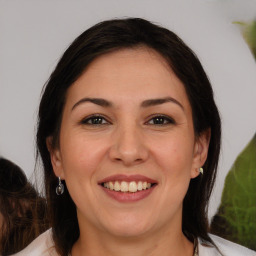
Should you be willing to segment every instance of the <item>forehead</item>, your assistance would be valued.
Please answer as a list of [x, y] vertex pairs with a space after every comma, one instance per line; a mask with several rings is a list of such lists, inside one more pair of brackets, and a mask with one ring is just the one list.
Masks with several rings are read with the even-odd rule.
[[[157, 75], [164, 75], [163, 77], [172, 75], [173, 71], [165, 59], [156, 51], [150, 48], [144, 46], [140, 46], [140, 47], [120, 49], [100, 56], [93, 61], [89, 64], [85, 71], [87, 78], [91, 75], [95, 78], [99, 78], [103, 76], [118, 76], [122, 75], [122, 78], [128, 78], [132, 74], [134, 78], [138, 79], [141, 78], [145, 79], [145, 76], [149, 76], [152, 78]], [[102, 71], [99, 73], [98, 71]]]
[[183, 83], [176, 76], [167, 62], [159, 53], [152, 49], [145, 47], [138, 47], [136, 48], [119, 50], [99, 56], [88, 66], [84, 72], [69, 89], [67, 99], [74, 101], [79, 99], [79, 97], [95, 97], [108, 98], [110, 99], [118, 95], [119, 100], [131, 100], [138, 99], [138, 95], [141, 95], [141, 100], [149, 98], [165, 97], [169, 96], [178, 98], [180, 102], [187, 101], [187, 97]]

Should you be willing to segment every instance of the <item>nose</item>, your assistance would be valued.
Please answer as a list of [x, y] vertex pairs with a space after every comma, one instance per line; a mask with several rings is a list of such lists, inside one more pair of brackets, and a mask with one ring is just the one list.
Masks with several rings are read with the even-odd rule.
[[130, 166], [138, 164], [143, 162], [147, 159], [149, 154], [142, 131], [135, 125], [133, 126], [127, 126], [127, 125], [123, 127], [119, 127], [113, 136], [112, 145], [109, 152], [109, 155], [112, 161], [119, 162], [126, 166]]

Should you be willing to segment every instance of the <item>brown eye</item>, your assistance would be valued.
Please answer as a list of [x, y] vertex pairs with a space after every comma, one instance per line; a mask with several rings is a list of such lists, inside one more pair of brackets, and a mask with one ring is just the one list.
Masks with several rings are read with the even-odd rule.
[[148, 124], [153, 125], [162, 125], [175, 124], [175, 122], [172, 118], [164, 116], [156, 116], [154, 117], [148, 121]]
[[83, 122], [80, 123], [84, 124], [89, 125], [102, 125], [110, 123], [103, 117], [101, 116], [92, 116], [90, 117], [89, 117], [81, 121]]

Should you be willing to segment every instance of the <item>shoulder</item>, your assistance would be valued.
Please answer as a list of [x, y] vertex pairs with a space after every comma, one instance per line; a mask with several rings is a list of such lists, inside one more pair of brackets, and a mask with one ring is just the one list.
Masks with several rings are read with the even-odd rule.
[[23, 250], [11, 256], [57, 256], [57, 254], [54, 247], [54, 243], [52, 239], [52, 234], [51, 229], [50, 229], [43, 233], [39, 236]]
[[[224, 256], [256, 256], [256, 252], [251, 250], [247, 248], [217, 236], [210, 234], [211, 238], [218, 248], [223, 255]], [[208, 244], [208, 245], [199, 240], [199, 256], [219, 256], [221, 255], [216, 248]]]

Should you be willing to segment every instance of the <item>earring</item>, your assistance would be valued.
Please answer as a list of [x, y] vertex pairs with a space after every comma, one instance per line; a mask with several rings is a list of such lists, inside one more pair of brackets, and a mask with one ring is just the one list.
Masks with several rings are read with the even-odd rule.
[[203, 169], [201, 166], [198, 170], [203, 176], [204, 169], [203, 171]]
[[64, 192], [64, 186], [61, 181], [61, 179], [62, 178], [58, 177], [59, 184], [58, 185], [56, 188], [56, 194], [58, 195], [62, 195]]

